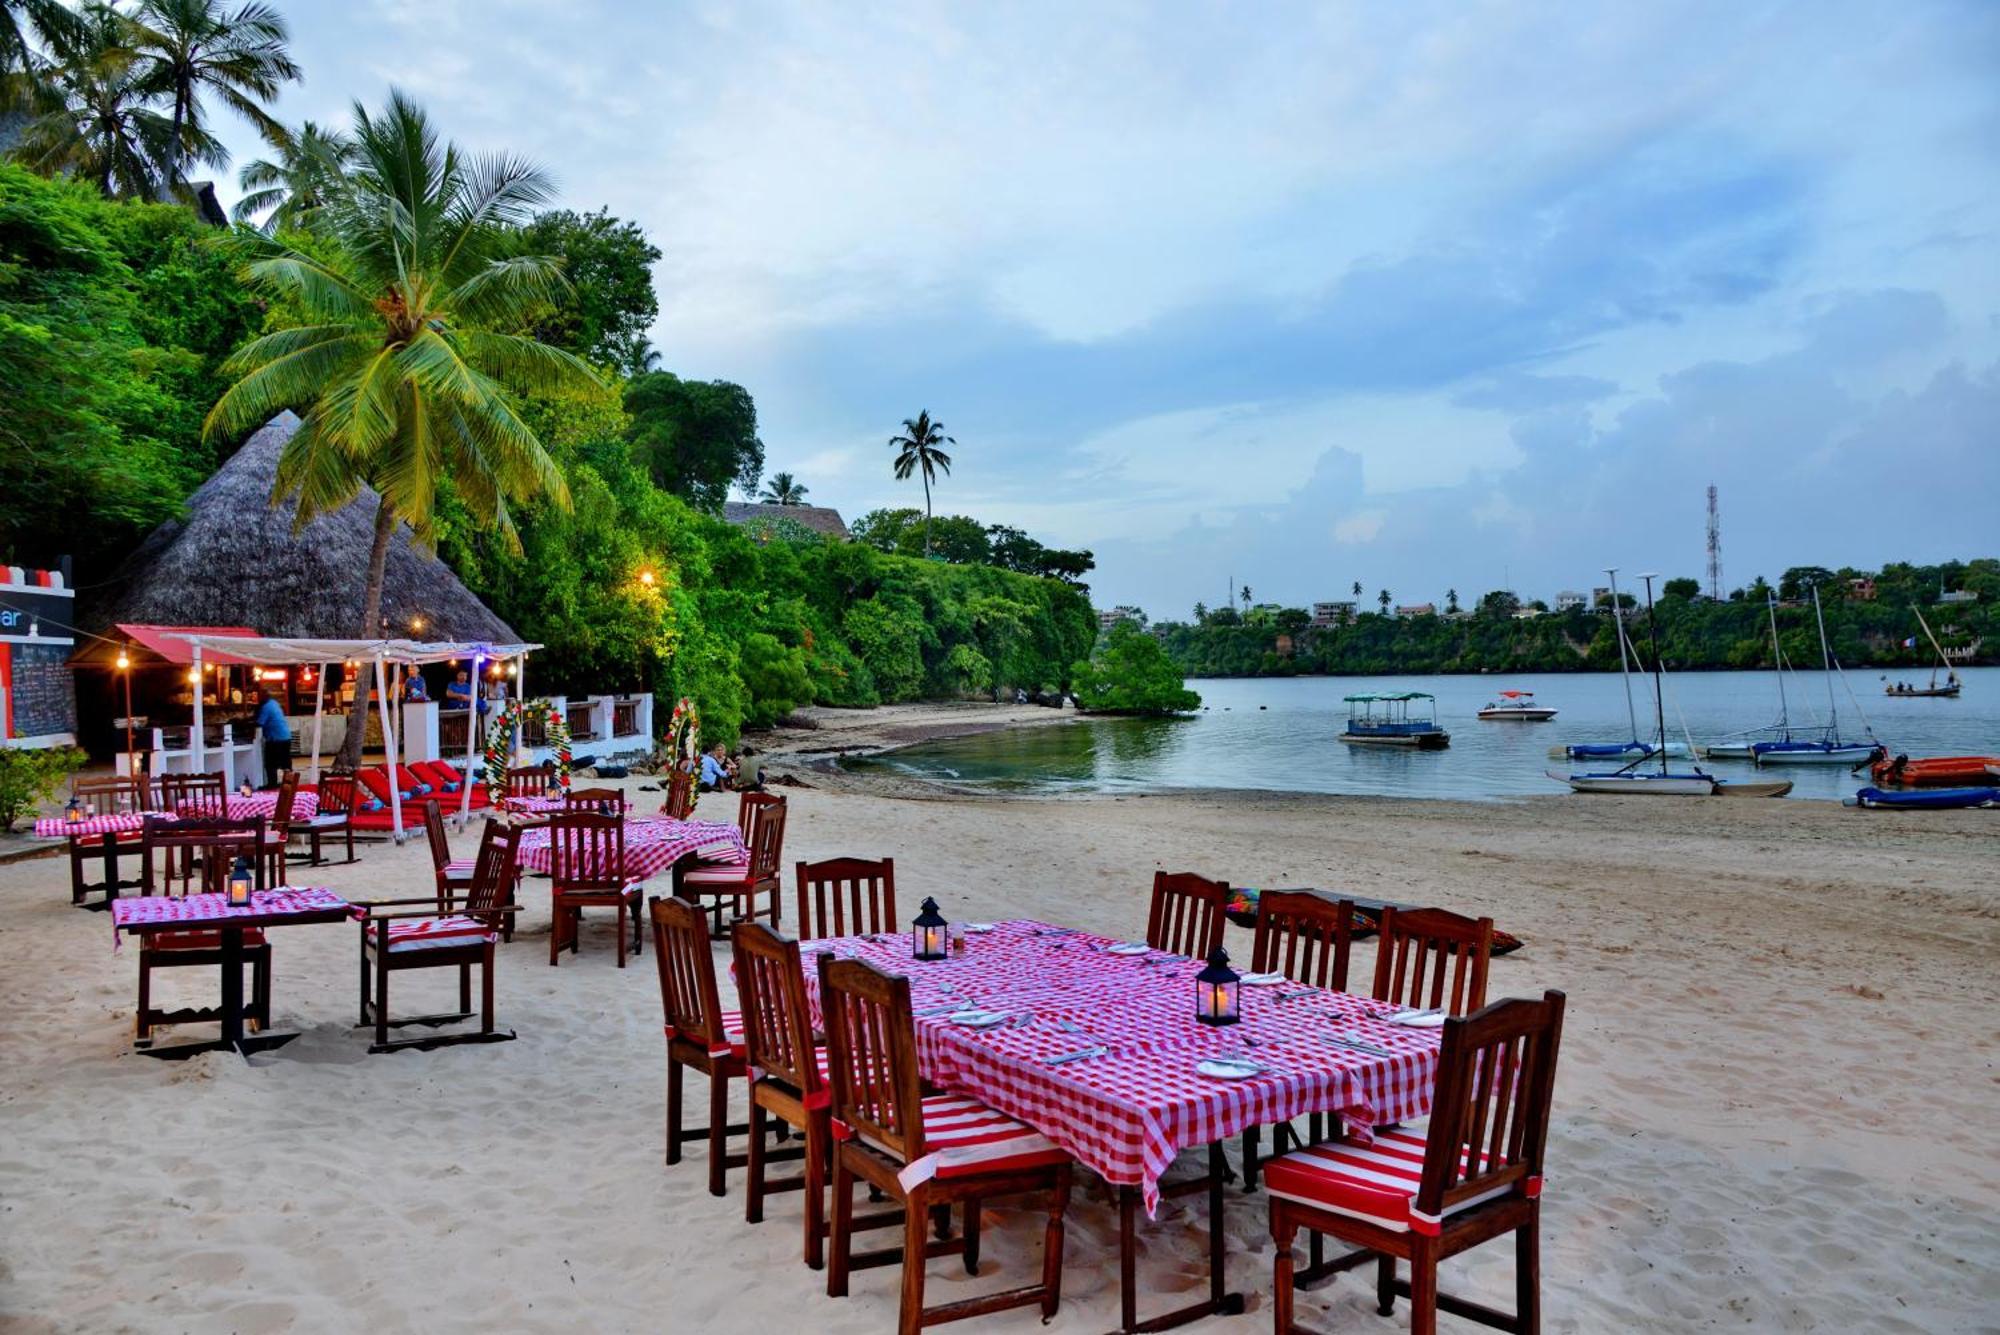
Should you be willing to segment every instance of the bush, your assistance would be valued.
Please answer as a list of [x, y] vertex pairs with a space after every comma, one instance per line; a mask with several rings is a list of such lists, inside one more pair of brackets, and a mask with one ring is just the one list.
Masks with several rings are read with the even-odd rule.
[[1185, 688], [1180, 672], [1156, 640], [1127, 621], [1113, 625], [1103, 645], [1090, 661], [1078, 663], [1074, 669], [1075, 695], [1079, 708], [1091, 712], [1154, 715], [1167, 715], [1192, 711], [1200, 706], [1200, 695]]
[[86, 756], [78, 747], [28, 749], [0, 748], [0, 831], [11, 831], [19, 817], [36, 809], [41, 802], [55, 792], [68, 777], [83, 765]]

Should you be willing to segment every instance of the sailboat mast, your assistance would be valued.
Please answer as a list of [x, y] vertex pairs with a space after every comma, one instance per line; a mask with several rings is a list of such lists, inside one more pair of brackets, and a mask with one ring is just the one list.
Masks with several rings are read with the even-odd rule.
[[1621, 664], [1621, 676], [1628, 708], [1628, 719], [1630, 723], [1632, 739], [1636, 744], [1639, 740], [1636, 719], [1636, 710], [1630, 684], [1626, 639], [1622, 623], [1622, 612], [1615, 577], [1617, 568], [1607, 568], [1613, 611]]
[[1837, 701], [1834, 690], [1833, 669], [1824, 624], [1822, 607], [1817, 582], [1812, 586], [1817, 627], [1822, 646], [1823, 666], [1828, 694], [1830, 715], [1828, 742], [1837, 742], [1839, 737], [1837, 718]]
[[1780, 714], [1778, 722], [1785, 738], [1789, 739], [1788, 704], [1785, 693], [1784, 680], [1784, 662], [1775, 617], [1776, 595], [1767, 588], [1767, 613], [1769, 618], [1774, 654], [1774, 667], [1780, 699]]
[[1664, 722], [1663, 665], [1658, 640], [1652, 583], [1655, 576], [1649, 573], [1643, 573], [1639, 576], [1646, 584], [1650, 647], [1654, 656], [1657, 732], [1659, 743], [1659, 757], [1662, 777], [1666, 776], [1668, 772], [1666, 740]]
[[[1912, 609], [1939, 659], [1947, 667], [1948, 681], [1955, 680], [1955, 670], [1929, 626], [1920, 609], [1913, 605]], [[1935, 687], [1935, 667], [1931, 673], [1931, 684]]]

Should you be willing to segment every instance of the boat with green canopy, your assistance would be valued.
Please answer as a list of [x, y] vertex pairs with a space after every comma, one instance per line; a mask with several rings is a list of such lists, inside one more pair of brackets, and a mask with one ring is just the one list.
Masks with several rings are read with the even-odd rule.
[[1344, 697], [1350, 711], [1346, 728], [1337, 739], [1350, 744], [1389, 745], [1441, 750], [1449, 745], [1449, 734], [1436, 723], [1434, 697], [1426, 692], [1403, 691], [1355, 694]]

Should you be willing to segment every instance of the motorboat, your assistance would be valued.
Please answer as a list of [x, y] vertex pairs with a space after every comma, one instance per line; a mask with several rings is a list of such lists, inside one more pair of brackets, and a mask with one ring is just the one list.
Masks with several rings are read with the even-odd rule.
[[1553, 719], [1559, 711], [1555, 708], [1537, 705], [1531, 691], [1509, 689], [1499, 692], [1499, 698], [1478, 711], [1477, 718], [1486, 721], [1509, 721], [1544, 722]]

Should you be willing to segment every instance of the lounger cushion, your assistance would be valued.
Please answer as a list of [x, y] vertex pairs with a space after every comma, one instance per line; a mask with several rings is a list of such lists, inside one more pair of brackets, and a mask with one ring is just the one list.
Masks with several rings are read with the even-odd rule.
[[378, 805], [387, 803], [390, 799], [391, 792], [383, 769], [377, 765], [359, 769], [355, 776], [360, 787], [373, 797]]
[[[1427, 1148], [1425, 1128], [1378, 1130], [1371, 1144], [1345, 1139], [1309, 1146], [1271, 1160], [1263, 1167], [1266, 1191], [1272, 1196], [1362, 1219], [1388, 1229], [1437, 1234], [1441, 1221], [1426, 1218], [1414, 1208]], [[1505, 1194], [1512, 1188], [1506, 1186], [1456, 1203], [1445, 1212], [1450, 1215]], [[1531, 1195], [1539, 1185], [1530, 1183]]]
[[[971, 1098], [955, 1094], [939, 1094], [922, 1100], [926, 1154], [935, 1160], [935, 1177], [946, 1178], [1012, 1172], [1067, 1163], [1070, 1156], [1050, 1142], [1042, 1133]], [[835, 1134], [853, 1134], [842, 1129]]]
[[500, 935], [478, 919], [462, 915], [451, 915], [431, 918], [393, 920], [375, 924], [374, 939], [379, 943], [381, 927], [387, 925], [390, 954], [440, 948], [495, 943]]

